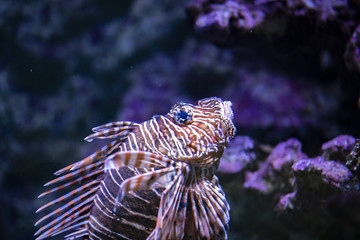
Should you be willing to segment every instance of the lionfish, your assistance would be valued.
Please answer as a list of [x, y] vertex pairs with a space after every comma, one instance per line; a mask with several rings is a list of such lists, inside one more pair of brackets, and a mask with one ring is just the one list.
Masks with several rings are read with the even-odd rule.
[[230, 101], [223, 101], [219, 98], [207, 98], [199, 101], [197, 105], [188, 104], [182, 102], [175, 104], [167, 115], [156, 115], [151, 119], [140, 124], [126, 121], [114, 122], [93, 128], [93, 134], [85, 138], [88, 142], [97, 139], [114, 139], [113, 141], [91, 155], [56, 172], [57, 178], [45, 184], [46, 187], [55, 184], [60, 185], [42, 193], [39, 197], [63, 190], [68, 190], [69, 192], [39, 208], [37, 212], [54, 205], [61, 204], [58, 208], [40, 219], [35, 225], [47, 223], [35, 233], [37, 240], [43, 239], [66, 232], [70, 232], [64, 239], [182, 239], [227, 239], [230, 208], [215, 173], [222, 155], [230, 140], [234, 135], [233, 114]]

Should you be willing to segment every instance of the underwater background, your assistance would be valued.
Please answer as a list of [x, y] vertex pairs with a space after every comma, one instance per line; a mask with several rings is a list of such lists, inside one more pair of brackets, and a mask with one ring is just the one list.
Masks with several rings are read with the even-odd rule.
[[215, 96], [232, 101], [237, 135], [226, 151], [218, 173], [220, 181], [231, 207], [229, 239], [360, 239], [360, 159], [360, 143], [355, 141], [360, 135], [360, 2], [356, 0], [147, 0], [98, 1], [92, 0], [33, 0], [29, 1], [1, 0], [0, 5], [0, 239], [32, 239], [36, 230], [33, 225], [39, 217], [35, 211], [48, 200], [36, 198], [44, 190], [43, 184], [52, 179], [55, 171], [85, 157], [105, 144], [100, 141], [88, 144], [82, 139], [91, 133], [91, 128], [111, 121], [124, 120], [142, 122], [157, 114], [166, 114], [172, 105], [180, 101], [195, 103], [200, 99]]

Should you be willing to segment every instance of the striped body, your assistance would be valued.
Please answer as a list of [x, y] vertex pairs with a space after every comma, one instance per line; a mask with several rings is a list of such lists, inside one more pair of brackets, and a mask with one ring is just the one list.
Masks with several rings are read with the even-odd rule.
[[154, 117], [148, 121], [138, 124], [130, 122], [116, 122], [94, 128], [94, 133], [85, 139], [89, 140], [107, 138], [116, 138], [113, 142], [83, 160], [58, 171], [56, 175], [65, 174], [46, 184], [46, 186], [61, 182], [65, 182], [39, 196], [81, 185], [69, 193], [41, 207], [38, 211], [59, 203], [64, 204], [38, 221], [36, 225], [49, 219], [54, 219], [41, 228], [35, 235], [42, 239], [69, 231], [65, 239], [226, 239], [229, 217], [229, 206], [215, 174], [220, 159], [229, 141], [233, 137], [235, 129], [232, 122], [231, 103], [217, 98], [202, 99], [195, 105], [180, 103], [176, 104], [167, 115]]

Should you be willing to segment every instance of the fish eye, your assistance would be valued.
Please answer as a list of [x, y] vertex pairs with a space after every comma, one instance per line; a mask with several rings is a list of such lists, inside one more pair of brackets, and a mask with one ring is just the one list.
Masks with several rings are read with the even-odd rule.
[[193, 115], [191, 110], [186, 109], [182, 108], [175, 112], [175, 118], [176, 122], [180, 123], [181, 124], [190, 124], [192, 121]]

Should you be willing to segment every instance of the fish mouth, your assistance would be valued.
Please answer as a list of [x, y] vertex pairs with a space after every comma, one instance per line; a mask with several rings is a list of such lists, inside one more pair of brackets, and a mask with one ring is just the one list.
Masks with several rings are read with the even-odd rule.
[[236, 130], [236, 129], [233, 123], [233, 117], [234, 117], [232, 108], [232, 102], [230, 101], [224, 101], [222, 102], [221, 113], [221, 118], [224, 122], [227, 128], [227, 131], [230, 138], [233, 138], [235, 134]]
[[228, 142], [230, 138], [233, 138], [235, 134], [236, 129], [233, 123], [234, 114], [233, 113], [232, 106], [232, 102], [230, 101], [224, 101], [220, 98], [216, 97], [212, 97], [210, 98], [206, 98], [198, 101], [198, 105], [201, 107], [218, 107], [220, 111], [220, 118], [224, 123], [226, 127], [226, 131], [228, 136], [227, 141]]

